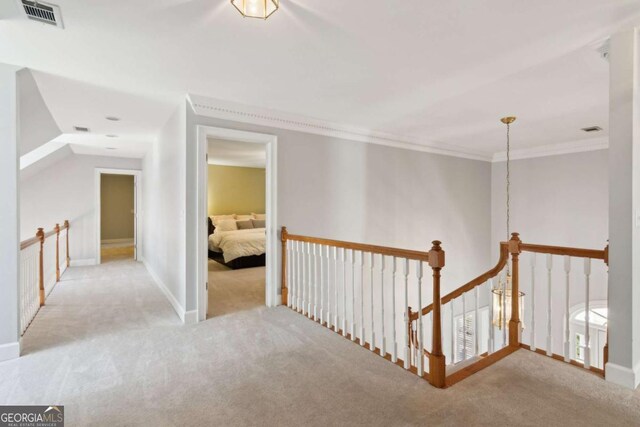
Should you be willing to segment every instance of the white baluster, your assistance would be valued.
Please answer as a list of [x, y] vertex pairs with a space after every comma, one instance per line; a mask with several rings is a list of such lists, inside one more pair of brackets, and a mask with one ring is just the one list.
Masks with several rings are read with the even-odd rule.
[[339, 314], [338, 291], [338, 248], [334, 246], [333, 256], [334, 254], [334, 299], [335, 303], [334, 324], [334, 331], [337, 332], [339, 331], [339, 319], [338, 312]]
[[364, 323], [364, 256], [364, 252], [360, 251], [360, 345], [364, 346], [366, 341]]
[[346, 277], [347, 273], [346, 264], [346, 250], [347, 249], [343, 248], [342, 253], [342, 268], [343, 272], [342, 289], [343, 304], [342, 305], [342, 334], [345, 338], [347, 335], [347, 324], [346, 307], [347, 303], [346, 292]]
[[300, 272], [301, 278], [300, 282], [301, 286], [302, 302], [301, 312], [304, 316], [306, 313], [307, 301], [308, 295], [306, 291], [307, 288], [306, 283], [305, 257], [305, 242], [300, 242], [301, 247], [299, 257], [300, 255]]
[[531, 262], [531, 294], [530, 298], [531, 302], [531, 317], [530, 328], [531, 332], [530, 339], [530, 347], [532, 351], [536, 351], [536, 345], [535, 322], [535, 298], [536, 294], [535, 289], [535, 278], [536, 258], [536, 254], [532, 253], [530, 258]]
[[552, 322], [552, 305], [551, 307], [552, 299], [552, 270], [553, 258], [551, 254], [547, 254], [547, 280], [548, 284], [547, 303], [547, 355], [550, 356], [552, 355]]
[[308, 300], [307, 309], [307, 316], [311, 319], [313, 315], [312, 308], [313, 299], [312, 268], [312, 260], [311, 256], [312, 254], [311, 247], [311, 243], [307, 243], [306, 260], [307, 285], [307, 302]]
[[331, 247], [327, 245], [326, 250], [326, 258], [327, 270], [326, 274], [327, 286], [327, 318], [326, 323], [328, 328], [332, 328], [332, 322], [333, 318], [332, 314], [331, 291], [331, 259], [330, 257]]
[[463, 356], [463, 361], [467, 359], [467, 343], [466, 336], [467, 338], [466, 305], [466, 294], [462, 294], [461, 298], [462, 300], [462, 326], [463, 334], [462, 332]]
[[319, 255], [319, 274], [320, 296], [320, 307], [319, 314], [320, 324], [323, 325], [325, 316], [324, 315], [325, 308], [324, 305], [324, 287], [323, 256], [324, 248], [321, 244], [318, 249]]
[[403, 271], [404, 279], [404, 296], [405, 318], [405, 331], [404, 362], [404, 368], [409, 370], [410, 366], [410, 344], [409, 327], [410, 323], [409, 314], [408, 282], [409, 268], [409, 260], [404, 258], [404, 267]]
[[318, 294], [319, 290], [318, 277], [318, 266], [317, 249], [317, 245], [313, 243], [313, 278], [314, 296], [314, 300], [313, 319], [317, 321], [319, 319], [318, 314]]
[[565, 256], [564, 259], [565, 283], [565, 325], [564, 356], [564, 360], [568, 363], [570, 360], [570, 330], [569, 326], [570, 306], [570, 283], [571, 261], [571, 256]]
[[293, 275], [295, 282], [295, 290], [296, 295], [294, 308], [296, 311], [300, 311], [301, 303], [300, 289], [299, 276], [299, 242], [295, 240], [294, 245], [294, 255], [292, 260], [294, 269], [294, 275]]
[[397, 344], [396, 327], [397, 329], [396, 320], [396, 292], [395, 281], [397, 269], [397, 258], [393, 256], [392, 288], [392, 321], [393, 319], [392, 328], [392, 340], [393, 344], [392, 351], [392, 362], [397, 362]]
[[418, 376], [422, 377], [424, 372], [423, 365], [424, 354], [423, 349], [423, 326], [422, 305], [422, 289], [423, 266], [421, 261], [417, 261], [417, 267], [418, 291], [418, 336], [417, 349], [418, 353], [417, 362], [417, 372]]
[[351, 251], [351, 312], [351, 340], [354, 341], [356, 340], [355, 311], [355, 251], [353, 248]]
[[451, 344], [452, 353], [451, 364], [457, 363], [456, 340], [457, 333], [457, 329], [455, 323], [455, 299], [450, 301], [451, 307], [451, 315], [450, 319], [451, 335]]
[[585, 289], [585, 337], [584, 360], [584, 366], [586, 369], [590, 369], [591, 365], [590, 361], [591, 357], [590, 340], [590, 285], [591, 263], [591, 258], [585, 258], [584, 261]]
[[288, 289], [287, 307], [291, 308], [293, 307], [293, 301], [294, 293], [292, 275], [293, 277], [292, 270], [292, 252], [291, 247], [293, 242], [288, 240], [286, 242], [287, 263], [287, 267], [288, 283], [287, 282]]
[[380, 285], [381, 307], [380, 321], [381, 327], [381, 345], [380, 350], [383, 357], [386, 355], [386, 344], [385, 327], [384, 294], [384, 279], [385, 261], [385, 257], [382, 253], [380, 257], [381, 261], [381, 270]]
[[474, 356], [478, 356], [480, 353], [479, 342], [480, 328], [479, 305], [479, 296], [478, 285], [474, 289], [475, 308], [474, 323]]
[[373, 298], [374, 288], [374, 254], [370, 252], [370, 314], [370, 324], [371, 330], [370, 337], [371, 335], [370, 350], [374, 351], [376, 347], [375, 343], [374, 316], [374, 302]]
[[492, 291], [493, 287], [493, 279], [492, 279], [486, 283], [488, 291], [489, 301], [489, 316], [488, 314], [489, 320], [489, 329], [488, 344], [487, 342], [488, 348], [488, 353], [490, 354], [494, 352], [495, 348], [495, 325], [493, 324], [494, 314], [493, 307], [494, 309], [494, 295]]

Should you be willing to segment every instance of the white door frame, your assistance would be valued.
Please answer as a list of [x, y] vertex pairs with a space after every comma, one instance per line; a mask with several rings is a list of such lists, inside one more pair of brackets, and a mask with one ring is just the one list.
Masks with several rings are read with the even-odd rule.
[[197, 156], [198, 160], [197, 173], [198, 208], [197, 213], [197, 234], [198, 248], [197, 252], [198, 268], [196, 276], [198, 287], [197, 295], [198, 321], [206, 320], [208, 297], [207, 292], [208, 270], [208, 241], [207, 208], [208, 173], [206, 156], [207, 155], [207, 137], [226, 140], [261, 144], [265, 145], [266, 159], [266, 274], [265, 300], [267, 306], [272, 307], [280, 304], [278, 297], [278, 258], [279, 238], [277, 228], [277, 136], [266, 134], [200, 125], [197, 125]]
[[95, 200], [94, 207], [96, 227], [96, 264], [101, 264], [101, 174], [131, 175], [134, 176], [134, 189], [135, 193], [134, 214], [134, 259], [139, 261], [142, 247], [142, 227], [139, 226], [138, 219], [142, 211], [142, 193], [141, 170], [133, 169], [123, 169], [95, 168]]

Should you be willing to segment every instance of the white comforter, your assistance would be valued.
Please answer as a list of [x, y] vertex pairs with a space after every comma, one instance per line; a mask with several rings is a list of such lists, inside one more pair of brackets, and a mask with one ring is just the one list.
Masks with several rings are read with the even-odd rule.
[[249, 229], [229, 231], [219, 231], [216, 229], [214, 233], [209, 236], [209, 246], [211, 250], [215, 250], [219, 248], [223, 253], [225, 262], [229, 262], [240, 257], [265, 254], [266, 242], [265, 228], [256, 228], [254, 229]]

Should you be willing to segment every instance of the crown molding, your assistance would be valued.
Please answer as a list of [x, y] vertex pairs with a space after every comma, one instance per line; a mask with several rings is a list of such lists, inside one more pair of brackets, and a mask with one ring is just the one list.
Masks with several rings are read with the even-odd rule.
[[[515, 160], [569, 154], [607, 149], [609, 145], [608, 142], [608, 137], [600, 137], [598, 138], [570, 141], [562, 143], [545, 145], [536, 147], [514, 150], [510, 151], [510, 159]], [[506, 151], [494, 153], [492, 162], [501, 162], [506, 161]]]
[[331, 137], [392, 147], [475, 160], [488, 161], [493, 160], [490, 154], [412, 137], [405, 137], [342, 124], [319, 120], [274, 110], [240, 104], [192, 94], [188, 94], [187, 99], [196, 115], [245, 123], [321, 135]]

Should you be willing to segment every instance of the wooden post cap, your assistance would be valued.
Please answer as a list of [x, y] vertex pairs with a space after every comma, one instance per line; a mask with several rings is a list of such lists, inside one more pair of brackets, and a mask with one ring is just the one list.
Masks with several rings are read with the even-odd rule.
[[38, 228], [37, 230], [36, 237], [38, 237], [39, 238], [41, 242], [43, 242], [45, 237], [43, 236], [45, 235], [44, 230], [43, 228]]
[[519, 237], [519, 233], [515, 232], [511, 233], [511, 237], [512, 236], [508, 243], [508, 248], [510, 253], [513, 254], [520, 254], [521, 250], [520, 245], [521, 245], [521, 241]]
[[69, 227], [69, 220], [65, 220], [64, 222], [64, 226], [67, 227]]
[[433, 268], [440, 268], [444, 267], [445, 263], [445, 251], [441, 247], [441, 242], [437, 240], [432, 242], [433, 246], [429, 252], [429, 265]]
[[286, 226], [282, 226], [281, 231], [281, 240], [285, 241], [287, 238], [288, 233], [287, 230]]
[[58, 235], [60, 232], [60, 228], [59, 224], [56, 224], [54, 228], [54, 230]]

